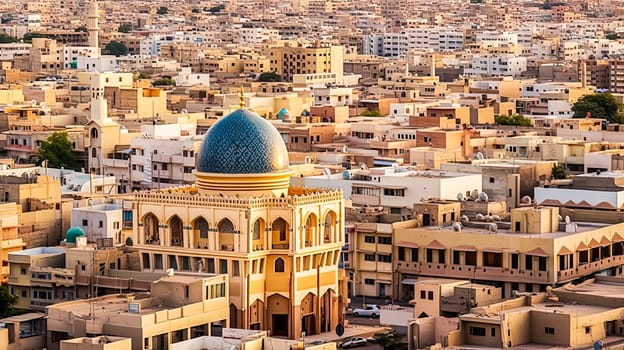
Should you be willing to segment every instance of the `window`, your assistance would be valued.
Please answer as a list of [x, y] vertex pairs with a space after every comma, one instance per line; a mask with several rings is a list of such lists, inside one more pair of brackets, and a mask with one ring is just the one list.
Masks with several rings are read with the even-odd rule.
[[405, 248], [403, 247], [398, 247], [398, 260], [400, 261], [404, 261], [405, 259]]
[[223, 274], [227, 274], [228, 270], [228, 261], [225, 259], [221, 259], [219, 260], [220, 268], [219, 273]]
[[555, 329], [552, 327], [545, 327], [545, 334], [554, 335], [555, 333]]
[[277, 258], [275, 261], [275, 269], [274, 267], [275, 272], [284, 272], [285, 268], [284, 260], [281, 258]]
[[420, 292], [420, 299], [424, 299], [422, 300], [426, 299], [426, 291], [422, 290]]
[[168, 164], [162, 164], [161, 166], [161, 170], [166, 170], [164, 171], [168, 170]]
[[213, 258], [209, 258], [208, 261], [208, 267], [207, 272], [210, 273], [215, 273], [215, 263]]
[[88, 226], [88, 221], [87, 219], [83, 219], [82, 222], [82, 226]]
[[365, 240], [364, 238], [365, 243], [375, 243], [375, 237], [373, 236], [365, 236]]
[[490, 177], [489, 180], [490, 183], [494, 183], [495, 182], [495, 178], [494, 177]]
[[496, 330], [495, 328], [491, 328], [491, 336], [494, 337], [496, 336]]
[[433, 262], [433, 249], [426, 249], [426, 261], [429, 263]]
[[418, 248], [411, 248], [411, 261], [414, 262], [418, 262]]
[[428, 291], [428, 300], [432, 300], [434, 299], [434, 295], [433, 291]]
[[98, 224], [98, 228], [103, 228], [103, 222], [101, 219]]
[[514, 269], [518, 269], [518, 254], [514, 254], [516, 253], [512, 254], [511, 255], [511, 268]]
[[528, 270], [532, 270], [533, 268], [533, 256], [531, 255], [526, 255], [525, 258], [525, 269]]
[[375, 255], [373, 254], [365, 254], [364, 257], [365, 261], [375, 261]]
[[232, 276], [240, 276], [239, 263], [239, 261], [235, 260], [233, 260], [232, 263]]
[[486, 334], [485, 328], [481, 327], [471, 327], [473, 326], [469, 327], [469, 334], [475, 336], [485, 336]]
[[381, 262], [387, 262], [387, 263], [391, 262], [391, 255], [384, 255], [380, 254], [379, 256], [378, 254], [378, 261]]
[[452, 263], [455, 265], [459, 265], [460, 263], [460, 251], [458, 251], [454, 250], [453, 252]]
[[392, 237], [378, 237], [378, 242], [379, 244], [390, 245], [392, 244]]
[[374, 279], [365, 279], [364, 283], [367, 285], [374, 285], [375, 283]]
[[27, 273], [27, 268], [23, 267], [20, 268], [20, 272], [22, 275], [26, 275]]
[[546, 271], [547, 269], [547, 257], [539, 257], [538, 260], [538, 270], [541, 271]]

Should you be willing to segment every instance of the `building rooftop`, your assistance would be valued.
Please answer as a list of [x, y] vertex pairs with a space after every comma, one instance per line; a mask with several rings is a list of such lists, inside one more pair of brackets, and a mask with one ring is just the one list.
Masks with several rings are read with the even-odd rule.
[[46, 254], [56, 254], [63, 253], [65, 252], [65, 248], [57, 247], [36, 247], [38, 248], [33, 248], [20, 251], [13, 252], [9, 253], [13, 255], [28, 256], [32, 256]]

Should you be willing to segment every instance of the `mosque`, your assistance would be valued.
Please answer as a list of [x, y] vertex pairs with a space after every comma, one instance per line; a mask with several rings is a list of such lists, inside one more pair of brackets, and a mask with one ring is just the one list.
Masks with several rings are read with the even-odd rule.
[[344, 202], [341, 190], [317, 189], [291, 187], [288, 152], [281, 136], [272, 124], [244, 107], [241, 100], [241, 108], [222, 118], [207, 131], [197, 159], [195, 185], [184, 187], [135, 193], [133, 212], [135, 219], [133, 241], [139, 252], [142, 271], [164, 271], [168, 269], [228, 274], [230, 283], [230, 314], [229, 327], [270, 330], [272, 336], [299, 339], [304, 331], [306, 335], [333, 331], [343, 320], [347, 297], [344, 269], [339, 268], [341, 249], [344, 243]]

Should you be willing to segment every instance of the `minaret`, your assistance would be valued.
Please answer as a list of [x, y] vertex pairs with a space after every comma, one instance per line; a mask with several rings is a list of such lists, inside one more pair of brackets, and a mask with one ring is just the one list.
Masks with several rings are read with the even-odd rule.
[[99, 25], [98, 21], [99, 17], [99, 11], [98, 7], [97, 0], [89, 0], [89, 7], [87, 24], [88, 36], [89, 34], [88, 41], [90, 47], [99, 47]]
[[100, 73], [96, 72], [92, 73], [90, 81], [91, 97], [91, 102], [90, 109], [91, 119], [101, 125], [106, 124], [112, 123], [112, 121], [108, 116], [108, 107], [107, 102], [105, 98], [104, 92], [106, 77], [106, 73]]

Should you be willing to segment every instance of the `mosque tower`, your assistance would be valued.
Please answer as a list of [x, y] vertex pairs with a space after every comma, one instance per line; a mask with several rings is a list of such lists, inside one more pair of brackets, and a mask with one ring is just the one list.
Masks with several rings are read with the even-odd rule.
[[87, 25], [89, 47], [99, 47], [99, 22], [98, 24], [99, 16], [99, 11], [98, 7], [97, 0], [89, 0], [89, 7]]

